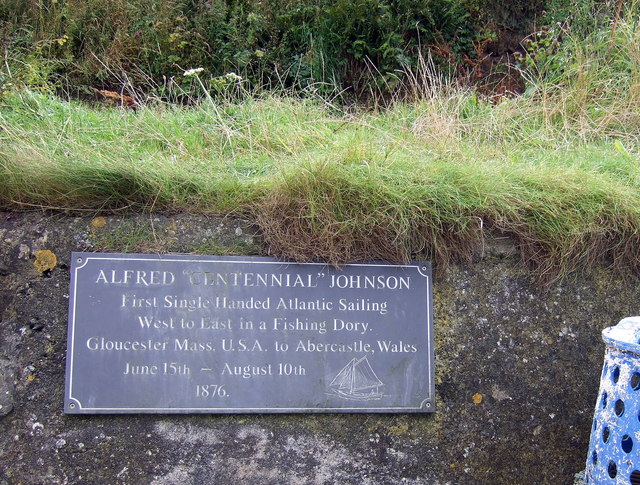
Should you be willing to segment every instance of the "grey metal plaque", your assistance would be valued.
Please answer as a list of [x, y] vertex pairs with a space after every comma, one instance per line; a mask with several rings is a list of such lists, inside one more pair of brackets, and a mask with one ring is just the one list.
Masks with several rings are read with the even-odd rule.
[[168, 255], [73, 253], [72, 258], [66, 373], [65, 413], [296, 413], [319, 412], [432, 412], [434, 408], [434, 357], [432, 319], [431, 266], [425, 262], [402, 265], [368, 263], [348, 265], [339, 270], [322, 264], [293, 264], [266, 258]]

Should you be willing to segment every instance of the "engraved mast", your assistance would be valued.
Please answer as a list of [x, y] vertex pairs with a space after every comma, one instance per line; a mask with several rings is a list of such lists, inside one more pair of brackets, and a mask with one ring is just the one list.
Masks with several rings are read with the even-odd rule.
[[363, 400], [367, 400], [380, 399], [384, 394], [378, 389], [384, 385], [379, 379], [373, 370], [366, 356], [359, 359], [353, 358], [336, 376], [332, 381], [329, 386], [333, 392], [348, 399]]

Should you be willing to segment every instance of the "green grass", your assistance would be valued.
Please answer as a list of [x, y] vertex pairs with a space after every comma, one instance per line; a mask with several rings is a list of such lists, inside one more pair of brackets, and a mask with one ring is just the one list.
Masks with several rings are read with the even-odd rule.
[[[413, 99], [379, 110], [340, 110], [325, 101], [280, 95], [251, 96], [233, 103], [206, 98], [190, 108], [150, 103], [135, 112], [109, 108], [96, 108], [25, 90], [12, 90], [0, 101], [0, 204], [7, 209], [41, 208], [77, 211], [147, 211], [240, 214], [257, 221], [269, 253], [299, 260], [321, 259], [336, 264], [365, 259], [404, 261], [413, 257], [433, 258], [440, 263], [471, 258], [489, 230], [514, 237], [525, 261], [548, 281], [599, 263], [640, 270], [640, 138], [640, 90], [638, 36], [634, 26], [619, 25], [616, 33], [621, 39], [607, 58], [614, 63], [626, 60], [625, 69], [597, 58], [579, 64], [568, 61], [553, 82], [532, 82], [528, 95], [495, 101], [479, 98], [474, 92], [434, 80]], [[589, 52], [574, 49], [574, 56], [588, 57]]]

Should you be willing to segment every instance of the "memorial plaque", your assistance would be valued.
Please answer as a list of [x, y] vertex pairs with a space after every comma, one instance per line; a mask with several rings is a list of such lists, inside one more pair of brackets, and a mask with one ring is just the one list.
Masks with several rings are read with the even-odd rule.
[[66, 413], [275, 413], [340, 412], [430, 412], [434, 410], [434, 389], [431, 269], [430, 263], [395, 265], [371, 263], [347, 265], [340, 270], [323, 264], [293, 264], [266, 258], [167, 255], [72, 253], [65, 403]]

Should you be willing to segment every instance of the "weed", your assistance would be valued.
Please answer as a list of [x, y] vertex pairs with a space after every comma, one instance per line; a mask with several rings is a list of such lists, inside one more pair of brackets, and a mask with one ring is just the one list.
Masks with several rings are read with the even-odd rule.
[[94, 242], [94, 248], [98, 251], [139, 252], [164, 252], [163, 246], [155, 237], [151, 223], [147, 220], [126, 220], [114, 227], [104, 227], [97, 229], [93, 229], [92, 238]]

